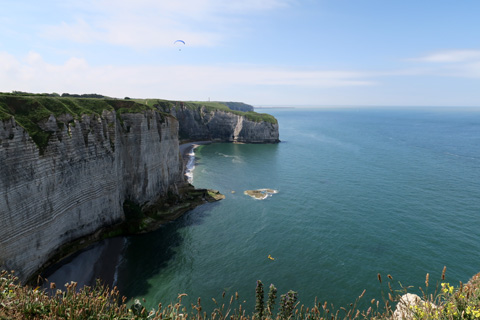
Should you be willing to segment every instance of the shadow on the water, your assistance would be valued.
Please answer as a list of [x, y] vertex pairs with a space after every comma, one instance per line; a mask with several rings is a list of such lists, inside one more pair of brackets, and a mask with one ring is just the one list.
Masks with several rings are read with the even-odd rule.
[[77, 289], [86, 285], [90, 286], [94, 285], [97, 279], [101, 279], [102, 283], [111, 286], [113, 285], [115, 272], [116, 267], [120, 259], [125, 242], [125, 238], [121, 237], [114, 238], [103, 240], [91, 245], [84, 249], [77, 252], [57, 263], [47, 268], [41, 275], [41, 279], [45, 280], [43, 284], [47, 289], [52, 282], [56, 283], [58, 287], [63, 287], [63, 285], [72, 281], [77, 282]]
[[205, 218], [213, 207], [219, 203], [207, 203], [187, 213], [178, 219], [163, 226], [159, 229], [153, 232], [147, 234], [131, 236], [127, 238], [127, 244], [123, 251], [121, 264], [118, 269], [118, 280], [116, 284], [122, 294], [130, 298], [147, 294], [151, 286], [148, 280], [166, 268], [171, 260], [175, 257], [176, 251], [175, 249], [181, 245], [183, 241], [180, 229], [191, 226], [202, 224]]
[[121, 294], [131, 298], [146, 294], [151, 286], [148, 282], [148, 279], [161, 271], [175, 255], [175, 248], [181, 245], [183, 240], [179, 230], [185, 227], [202, 224], [205, 218], [217, 203], [207, 203], [188, 212], [176, 220], [164, 225], [157, 230], [146, 234], [126, 237], [121, 237], [104, 240], [94, 244], [47, 269], [41, 276], [48, 279], [48, 283], [55, 282], [60, 287], [72, 281], [78, 282], [78, 288], [85, 286], [93, 286], [98, 278], [103, 283], [111, 287], [115, 285], [119, 288]]

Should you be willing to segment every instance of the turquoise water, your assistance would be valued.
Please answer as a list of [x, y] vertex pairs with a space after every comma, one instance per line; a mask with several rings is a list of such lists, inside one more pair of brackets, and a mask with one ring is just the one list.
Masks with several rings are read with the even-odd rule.
[[[426, 272], [432, 281], [439, 279], [443, 266], [447, 267], [446, 280], [451, 283], [465, 282], [480, 269], [480, 108], [368, 109], [276, 109], [268, 110], [279, 120], [281, 144], [272, 145], [211, 144], [197, 148], [193, 182], [196, 187], [217, 189], [227, 196], [225, 200], [200, 207], [153, 233], [128, 238], [116, 274], [116, 282], [122, 293], [130, 297], [145, 298], [147, 307], [155, 307], [157, 303], [175, 301], [178, 294], [187, 292], [186, 305], [202, 296], [204, 307], [212, 306], [211, 297], [221, 301], [222, 292], [226, 291], [226, 302], [237, 291], [245, 307], [253, 309], [256, 280], [262, 280], [265, 285], [276, 284], [280, 295], [291, 289], [297, 291], [301, 303], [311, 306], [316, 298], [340, 306], [350, 304], [366, 289], [365, 302], [380, 295], [385, 286], [377, 281], [377, 273], [390, 274], [404, 285], [424, 286]], [[244, 189], [273, 188], [279, 192], [264, 200], [256, 200], [243, 194]]]

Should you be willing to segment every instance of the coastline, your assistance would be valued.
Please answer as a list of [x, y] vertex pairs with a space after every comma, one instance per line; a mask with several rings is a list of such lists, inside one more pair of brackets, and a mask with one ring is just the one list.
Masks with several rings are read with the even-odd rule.
[[189, 156], [192, 150], [201, 145], [205, 145], [210, 144], [213, 142], [211, 141], [195, 141], [197, 142], [193, 142], [183, 143], [179, 145], [180, 155], [181, 153], [182, 158], [184, 161], [184, 163], [188, 162]]
[[[55, 282], [62, 285], [66, 282], [74, 280], [79, 283], [79, 286], [87, 285], [92, 286], [95, 284], [96, 278], [100, 277], [105, 284], [113, 287], [116, 283], [116, 272], [122, 256], [122, 253], [125, 247], [127, 234], [104, 239], [97, 239], [100, 241], [94, 241], [79, 250], [75, 250], [66, 257], [54, 262], [39, 272], [42, 277], [47, 279], [51, 282]], [[192, 150], [201, 145], [211, 144], [213, 141], [197, 141], [180, 144], [179, 149], [185, 168], [193, 156], [191, 156]], [[79, 277], [74, 276], [83, 273], [78, 270], [83, 270], [87, 265], [92, 266], [91, 271], [86, 273]], [[78, 266], [76, 263], [70, 263], [79, 256], [85, 261]]]
[[211, 144], [213, 141], [198, 141], [196, 142], [191, 142], [180, 144], [179, 149], [180, 147], [180, 152], [183, 162], [183, 173], [188, 183], [192, 185], [193, 179], [193, 170], [195, 167], [195, 155], [193, 152], [194, 149], [201, 145]]
[[101, 279], [102, 283], [112, 287], [116, 284], [117, 269], [127, 242], [125, 236], [121, 236], [98, 241], [62, 260], [53, 264], [40, 273], [42, 278], [48, 280], [42, 284], [47, 289], [52, 282], [57, 284], [57, 286], [61, 286], [72, 281], [77, 282], [79, 288], [86, 286], [94, 286], [97, 279]]

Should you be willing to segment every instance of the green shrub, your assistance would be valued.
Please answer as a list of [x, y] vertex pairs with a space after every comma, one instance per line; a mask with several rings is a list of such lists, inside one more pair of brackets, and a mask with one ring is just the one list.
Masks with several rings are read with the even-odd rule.
[[[188, 319], [207, 320], [251, 320], [290, 319], [294, 320], [307, 319], [315, 320], [328, 319], [393, 319], [394, 307], [403, 305], [401, 298], [408, 290], [400, 284], [400, 290], [393, 290], [391, 282], [388, 282], [389, 292], [385, 293], [381, 300], [371, 299], [367, 310], [358, 309], [358, 304], [364, 295], [365, 291], [348, 307], [335, 308], [332, 304], [314, 302], [313, 306], [307, 307], [298, 303], [296, 292], [290, 291], [280, 297], [279, 311], [275, 314], [273, 308], [276, 298], [276, 288], [271, 284], [266, 306], [264, 302], [264, 293], [262, 281], [258, 281], [255, 291], [256, 303], [254, 314], [248, 315], [242, 306], [237, 293], [227, 301], [217, 302], [214, 298], [215, 308], [210, 311], [204, 311], [199, 297], [195, 305], [182, 306], [182, 298], [187, 294], [179, 294], [176, 302], [164, 306], [161, 302], [156, 310], [146, 310], [138, 299], [128, 307], [126, 297], [121, 297], [117, 288], [109, 289], [99, 281], [92, 287], [77, 288], [77, 284], [73, 282], [66, 284], [63, 290], [57, 289], [55, 283], [50, 283], [50, 289], [42, 289], [38, 287], [22, 286], [13, 272], [2, 271], [0, 275], [0, 319], [145, 319], [184, 320]], [[423, 298], [418, 304], [404, 305], [407, 311], [404, 319], [439, 319], [443, 320], [470, 319], [480, 319], [480, 274], [476, 275], [464, 286], [461, 282], [457, 288], [444, 281], [445, 268], [441, 279], [433, 289], [434, 293], [429, 293], [429, 277], [427, 273], [425, 288], [419, 288]], [[225, 299], [225, 291], [221, 298]], [[389, 281], [394, 279], [389, 275]], [[379, 282], [383, 280], [379, 275]]]

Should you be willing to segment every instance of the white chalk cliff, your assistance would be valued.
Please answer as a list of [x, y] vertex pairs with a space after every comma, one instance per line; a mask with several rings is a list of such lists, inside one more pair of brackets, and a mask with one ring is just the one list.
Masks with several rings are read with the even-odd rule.
[[[178, 190], [187, 184], [183, 173], [184, 167], [179, 151], [179, 129], [184, 139], [195, 140], [254, 142], [278, 142], [278, 124], [249, 121], [238, 115], [222, 111], [182, 110], [168, 114], [157, 108], [151, 107], [130, 112], [125, 109], [126, 101], [119, 100], [107, 101], [112, 106], [97, 112], [75, 113], [55, 111], [40, 120], [34, 120], [35, 124], [44, 133], [48, 133], [48, 137], [42, 146], [41, 139], [31, 139], [32, 130], [26, 124], [23, 104], [31, 100], [13, 98], [0, 100], [0, 269], [15, 270], [20, 279], [26, 280], [33, 275], [53, 257], [63, 245], [96, 233], [103, 228], [125, 221], [124, 202], [128, 200], [142, 207], [157, 203], [168, 194], [178, 194]], [[71, 101], [52, 98], [57, 100], [42, 100], [40, 104], [64, 105], [71, 109], [77, 105], [93, 103], [86, 100]], [[35, 99], [29, 108], [40, 107]]]
[[94, 232], [100, 228], [121, 221], [124, 217], [122, 205], [126, 198], [142, 205], [154, 200], [183, 183], [182, 169], [183, 165], [179, 156], [178, 123], [174, 118], [154, 111], [122, 115], [123, 125], [116, 117], [115, 111], [104, 111], [101, 116], [82, 116], [81, 121], [75, 120], [60, 130], [53, 115], [49, 119], [48, 130], [54, 130], [47, 147], [42, 154], [23, 128], [12, 119], [0, 123], [0, 178], [0, 266], [16, 270], [21, 279], [28, 277], [46, 262], [60, 245]]

